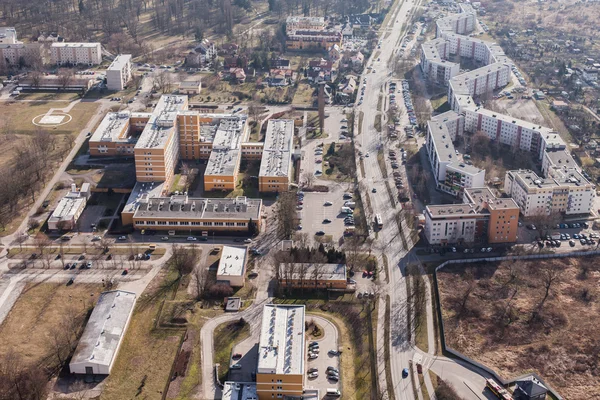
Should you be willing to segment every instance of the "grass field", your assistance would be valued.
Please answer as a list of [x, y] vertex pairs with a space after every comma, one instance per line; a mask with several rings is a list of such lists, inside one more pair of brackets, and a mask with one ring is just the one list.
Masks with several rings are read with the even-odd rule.
[[215, 353], [213, 363], [220, 364], [219, 372], [221, 382], [224, 382], [228, 373], [231, 353], [234, 345], [239, 343], [250, 336], [250, 327], [248, 323], [244, 321], [242, 323], [238, 320], [231, 322], [222, 324], [217, 327], [213, 333], [214, 341], [214, 347]]
[[511, 378], [534, 370], [564, 397], [569, 399], [598, 398], [600, 394], [600, 377], [595, 366], [600, 350], [596, 339], [597, 321], [589, 316], [598, 315], [600, 304], [598, 296], [597, 279], [599, 271], [598, 258], [568, 258], [539, 261], [490, 263], [475, 265], [458, 265], [438, 272], [438, 283], [447, 345], [495, 370], [504, 378]]
[[52, 337], [54, 333], [64, 331], [67, 319], [73, 319], [75, 328], [80, 331], [83, 326], [88, 312], [94, 305], [102, 289], [101, 284], [77, 284], [69, 286], [58, 284], [43, 283], [41, 284], [28, 284], [3, 323], [0, 327], [0, 355], [4, 355], [9, 351], [14, 351], [19, 354], [26, 365], [45, 367], [56, 364], [56, 358], [54, 354]]
[[77, 93], [67, 92], [32, 92], [30, 93], [23, 93], [16, 97], [16, 99], [21, 100], [29, 100], [50, 101], [54, 101], [58, 100], [65, 101], [72, 101], [77, 99], [80, 97]]
[[312, 106], [313, 102], [312, 97], [313, 99], [314, 88], [309, 84], [304, 82], [300, 82], [296, 90], [292, 103], [296, 105]]

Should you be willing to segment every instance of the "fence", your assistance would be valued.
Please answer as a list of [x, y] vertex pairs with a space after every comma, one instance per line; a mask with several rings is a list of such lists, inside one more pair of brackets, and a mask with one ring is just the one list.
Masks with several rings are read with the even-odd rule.
[[533, 373], [505, 380], [492, 369], [466, 356], [460, 352], [448, 347], [445, 338], [445, 330], [437, 278], [438, 271], [452, 264], [464, 264], [488, 262], [528, 260], [574, 257], [586, 257], [600, 255], [600, 250], [595, 250], [591, 251], [580, 251], [565, 253], [558, 253], [517, 256], [489, 257], [471, 259], [453, 260], [449, 260], [436, 267], [434, 275], [434, 285], [436, 296], [435, 298], [440, 329], [441, 333], [440, 338], [443, 350], [468, 363], [488, 373], [504, 385], [506, 385], [528, 376], [533, 376], [546, 386], [555, 398], [559, 400], [563, 400], [563, 398], [537, 374]]

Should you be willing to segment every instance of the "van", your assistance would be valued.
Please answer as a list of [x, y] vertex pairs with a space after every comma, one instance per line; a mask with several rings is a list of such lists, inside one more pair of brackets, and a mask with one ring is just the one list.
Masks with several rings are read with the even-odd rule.
[[334, 397], [341, 397], [341, 393], [338, 389], [332, 388], [327, 388], [326, 393], [327, 396]]

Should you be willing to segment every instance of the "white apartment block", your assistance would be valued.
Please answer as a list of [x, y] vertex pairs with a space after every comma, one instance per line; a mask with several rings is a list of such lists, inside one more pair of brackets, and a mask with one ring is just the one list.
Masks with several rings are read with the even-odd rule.
[[479, 213], [475, 212], [469, 204], [455, 204], [451, 205], [437, 205], [427, 206], [425, 210], [425, 221], [424, 234], [429, 244], [454, 243], [461, 242], [471, 243], [475, 241], [475, 234], [478, 220], [482, 220], [485, 218]]
[[592, 210], [595, 197], [595, 187], [577, 170], [573, 169], [566, 172], [558, 174], [554, 177], [544, 178], [538, 176], [535, 172], [528, 170], [518, 170], [508, 171], [505, 178], [504, 191], [513, 198], [518, 205], [523, 215], [527, 217], [542, 215], [548, 215], [552, 213], [563, 213], [568, 215], [579, 214], [588, 214]]
[[62, 65], [69, 64], [76, 65], [80, 64], [89, 65], [97, 65], [102, 63], [101, 45], [99, 42], [93, 43], [73, 43], [62, 42], [60, 43], [52, 43], [50, 51], [51, 59], [51, 63], [54, 65]]
[[29, 65], [32, 60], [41, 60], [41, 46], [36, 43], [29, 44], [19, 43], [14, 44], [0, 44], [0, 65], [5, 66], [12, 66], [19, 65], [21, 61], [26, 65]]
[[511, 69], [509, 65], [501, 63], [494, 63], [468, 72], [454, 77], [450, 81], [448, 87], [448, 100], [452, 109], [456, 109], [456, 101], [454, 98], [455, 94], [474, 96], [490, 93], [494, 90], [506, 86], [510, 80]]
[[470, 13], [465, 13], [455, 14], [442, 18], [438, 19], [436, 22], [436, 36], [439, 37], [441, 36], [443, 32], [451, 32], [461, 34], [467, 34], [471, 32], [475, 29], [476, 19], [476, 14], [468, 12]]
[[429, 121], [426, 142], [426, 149], [436, 183], [438, 189], [461, 199], [464, 189], [468, 188], [484, 186], [485, 178], [485, 170], [481, 170], [465, 163], [462, 157], [454, 147], [448, 128], [443, 122]]
[[14, 44], [18, 43], [16, 29], [13, 27], [0, 27], [0, 44]]
[[131, 60], [132, 56], [128, 54], [118, 55], [113, 61], [107, 69], [106, 73], [107, 83], [107, 89], [118, 91], [123, 90], [129, 80], [131, 80], [132, 76]]
[[460, 70], [460, 65], [446, 60], [447, 56], [447, 42], [443, 39], [436, 39], [421, 45], [421, 58], [420, 65], [424, 75], [428, 80], [439, 84], [446, 85], [451, 78], [459, 74]]
[[448, 132], [452, 141], [455, 141], [458, 137], [463, 135], [464, 131], [464, 122], [465, 120], [463, 116], [453, 111], [449, 111], [437, 115], [431, 118], [432, 123], [441, 123], [445, 125]]

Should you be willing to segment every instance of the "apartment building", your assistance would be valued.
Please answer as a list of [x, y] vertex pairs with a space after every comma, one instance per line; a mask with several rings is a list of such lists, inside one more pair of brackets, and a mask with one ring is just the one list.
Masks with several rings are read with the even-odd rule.
[[316, 17], [294, 16], [288, 16], [286, 20], [286, 34], [290, 34], [299, 31], [323, 31], [325, 28], [325, 21], [324, 17]]
[[459, 74], [460, 70], [460, 64], [448, 61], [447, 62], [448, 50], [447, 41], [441, 38], [422, 44], [421, 49], [420, 65], [424, 75], [429, 81], [437, 83], [446, 86], [451, 78]]
[[19, 43], [17, 39], [17, 33], [15, 28], [13, 27], [0, 27], [0, 44], [14, 44]]
[[308, 31], [299, 30], [292, 33], [287, 34], [286, 44], [287, 50], [318, 50], [320, 49], [327, 50], [335, 45], [342, 46], [342, 36], [341, 32], [332, 30], [314, 31], [316, 30]]
[[463, 160], [462, 156], [454, 147], [451, 136], [446, 125], [442, 122], [436, 121], [428, 121], [428, 126], [426, 142], [426, 149], [436, 183], [436, 187], [440, 190], [457, 197], [461, 199], [464, 189], [474, 187], [480, 187], [484, 186], [485, 171], [468, 164]]
[[131, 59], [132, 57], [129, 53], [117, 56], [106, 70], [107, 88], [110, 90], [118, 91], [123, 90], [132, 77]]
[[292, 158], [294, 131], [294, 120], [269, 120], [268, 122], [258, 179], [259, 179], [259, 192], [277, 192], [288, 191], [290, 182], [293, 180], [292, 173]]
[[134, 149], [139, 137], [153, 114], [149, 113], [123, 111], [119, 112], [108, 112], [89, 139], [89, 152], [91, 156], [118, 156], [122, 155], [129, 156], [134, 156]]
[[544, 178], [540, 177], [534, 172], [530, 170], [518, 170], [508, 171], [505, 177], [504, 191], [515, 200], [524, 216], [528, 217], [542, 215], [549, 215], [553, 213], [562, 213], [567, 215], [582, 214], [589, 214], [593, 208], [595, 196], [595, 187], [576, 169], [570, 169], [565, 171], [555, 171], [555, 176]]
[[342, 290], [346, 289], [347, 285], [346, 264], [292, 263], [285, 263], [280, 265], [279, 284], [281, 288], [292, 288], [297, 289], [301, 288], [308, 289], [337, 289]]
[[78, 191], [75, 184], [71, 184], [71, 191], [68, 193], [61, 199], [48, 220], [48, 229], [53, 230], [59, 230], [63, 231], [67, 230], [71, 230], [75, 228], [78, 220], [85, 208], [90, 195], [90, 183], [83, 183], [80, 190]]
[[286, 398], [293, 396], [301, 397], [304, 389], [305, 363], [305, 337], [304, 333], [305, 323], [305, 307], [301, 305], [282, 305], [268, 304], [263, 306], [263, 313], [261, 326], [260, 339], [258, 346], [258, 361], [256, 377], [256, 388], [259, 400], [266, 400]]
[[464, 134], [464, 122], [465, 120], [463, 116], [453, 111], [448, 111], [441, 114], [431, 117], [432, 123], [436, 123], [445, 125], [447, 129], [451, 139], [451, 141], [455, 141], [456, 139]]
[[37, 43], [26, 44], [20, 43], [9, 44], [0, 42], [0, 66], [6, 67], [11, 66], [16, 66], [23, 62], [26, 65], [32, 65], [34, 62], [42, 60], [42, 51], [41, 46]]
[[166, 95], [160, 98], [149, 120], [141, 134], [134, 148], [136, 172], [136, 178], [138, 182], [165, 182], [170, 185], [179, 157], [179, 140], [177, 120], [178, 113], [188, 109], [188, 96]]
[[490, 93], [494, 90], [498, 89], [507, 85], [510, 80], [510, 76], [511, 70], [509, 65], [502, 63], [495, 63], [455, 76], [450, 79], [448, 86], [448, 100], [452, 109], [458, 111], [456, 105], [455, 94], [474, 96], [478, 96], [483, 94]]
[[82, 64], [91, 66], [101, 64], [102, 60], [101, 46], [100, 42], [88, 43], [60, 42], [56, 42], [51, 44], [50, 50], [51, 62], [54, 65], [78, 65]]
[[475, 28], [476, 21], [476, 17], [475, 13], [469, 12], [454, 14], [446, 17], [440, 18], [436, 20], [436, 36], [439, 37], [445, 32], [451, 32], [463, 35], [472, 32]]
[[435, 205], [427, 206], [425, 210], [425, 223], [424, 234], [430, 244], [483, 243], [511, 243], [517, 240], [519, 208], [513, 199], [498, 198], [486, 187], [466, 188], [463, 193], [463, 204], [441, 205]]

